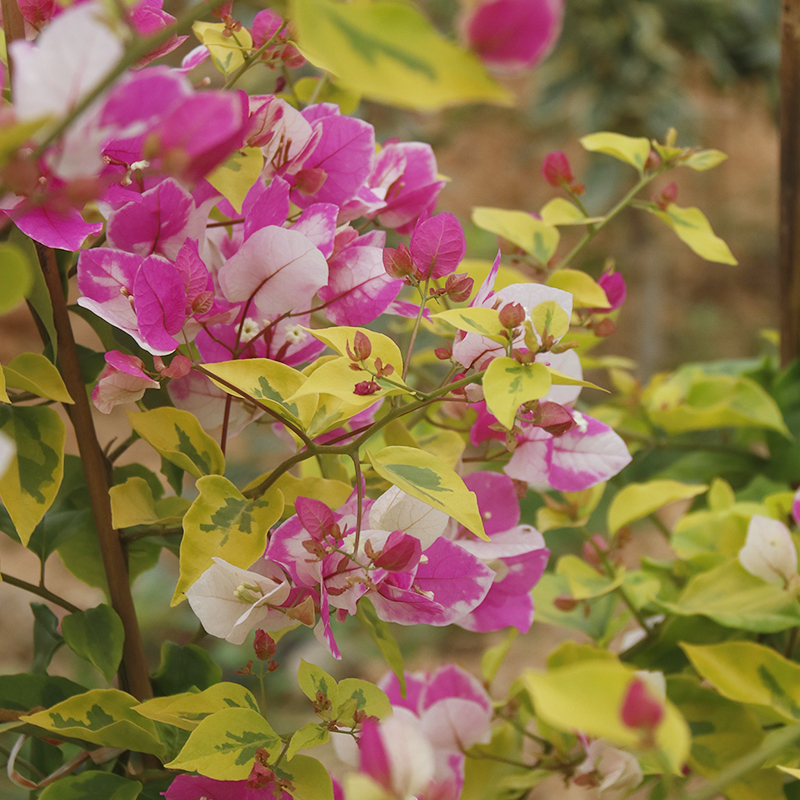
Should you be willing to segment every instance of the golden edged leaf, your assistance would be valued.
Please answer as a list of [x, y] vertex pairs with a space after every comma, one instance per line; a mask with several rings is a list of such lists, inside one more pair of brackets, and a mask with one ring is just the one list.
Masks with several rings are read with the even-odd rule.
[[206, 179], [213, 187], [229, 201], [237, 213], [241, 214], [244, 200], [247, 194], [259, 178], [263, 167], [263, 155], [260, 148], [250, 147], [236, 151], [221, 165], [214, 170]]
[[665, 211], [658, 209], [648, 208], [649, 211], [667, 224], [674, 230], [679, 239], [689, 246], [696, 254], [709, 261], [737, 266], [738, 263], [725, 241], [715, 235], [708, 220], [699, 208], [694, 207], [682, 208], [671, 202]]
[[472, 221], [477, 227], [495, 234], [518, 246], [534, 257], [541, 263], [546, 265], [555, 253], [560, 240], [558, 229], [524, 211], [510, 210], [488, 207], [475, 207], [472, 213]]
[[551, 389], [551, 377], [548, 367], [540, 363], [522, 364], [508, 357], [499, 357], [491, 361], [482, 382], [488, 409], [506, 429], [513, 427], [518, 407], [524, 403], [544, 397]]
[[692, 498], [708, 490], [708, 485], [686, 484], [671, 480], [653, 480], [645, 483], [633, 483], [626, 486], [616, 494], [608, 510], [607, 521], [609, 533], [613, 535], [623, 526], [649, 515], [663, 506], [679, 500]]
[[23, 353], [14, 358], [8, 365], [2, 368], [5, 375], [6, 387], [30, 392], [35, 395], [62, 403], [73, 404], [74, 402], [67, 390], [59, 371], [44, 355], [33, 353]]
[[650, 141], [644, 137], [631, 137], [616, 133], [608, 132], [600, 132], [583, 137], [580, 142], [586, 151], [604, 153], [633, 166], [642, 174], [650, 151]]
[[610, 304], [603, 288], [588, 274], [580, 270], [563, 269], [553, 272], [547, 279], [547, 285], [569, 292], [573, 295], [573, 308], [609, 308]]
[[460, 330], [481, 335], [493, 341], [503, 344], [508, 342], [508, 338], [504, 334], [505, 330], [499, 320], [499, 310], [476, 306], [474, 307], [454, 308], [432, 315], [433, 319], [441, 320]]

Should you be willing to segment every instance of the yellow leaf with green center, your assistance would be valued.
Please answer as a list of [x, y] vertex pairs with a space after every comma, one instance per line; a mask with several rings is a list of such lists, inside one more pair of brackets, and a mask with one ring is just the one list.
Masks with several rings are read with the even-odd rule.
[[503, 344], [507, 343], [508, 339], [505, 335], [505, 329], [499, 319], [499, 310], [476, 306], [470, 307], [449, 309], [445, 311], [432, 315], [432, 319], [441, 320], [460, 330], [481, 335], [486, 337], [493, 341]]
[[233, 781], [246, 779], [251, 771], [257, 750], [262, 747], [270, 753], [270, 763], [278, 759], [283, 743], [261, 714], [251, 708], [226, 708], [203, 719], [193, 731], [177, 757], [165, 765], [169, 769], [192, 771], [217, 780]]
[[[620, 711], [630, 686], [636, 677], [634, 670], [616, 661], [604, 660], [588, 660], [542, 672], [527, 670], [522, 679], [533, 699], [537, 717], [561, 731], [578, 730], [591, 737], [603, 738], [616, 745], [635, 749], [641, 745], [641, 732], [623, 724]], [[689, 753], [690, 735], [688, 725], [676, 707], [668, 700], [664, 700], [664, 717], [654, 732], [655, 741], [673, 772], [679, 775]]]
[[204, 369], [221, 380], [214, 382], [219, 388], [235, 397], [250, 396], [280, 415], [305, 428], [313, 415], [316, 405], [314, 397], [309, 395], [292, 402], [287, 400], [303, 386], [307, 379], [302, 373], [278, 361], [269, 359], [253, 358], [207, 364]]
[[547, 285], [569, 292], [573, 295], [573, 307], [578, 308], [608, 308], [610, 304], [603, 288], [588, 274], [579, 270], [561, 269], [552, 273], [546, 281]]
[[540, 210], [539, 215], [545, 223], [552, 226], [567, 225], [585, 225], [596, 223], [602, 221], [604, 217], [591, 217], [587, 216], [573, 203], [563, 198], [555, 198], [551, 200]]
[[374, 455], [367, 451], [367, 457], [374, 469], [381, 477], [417, 499], [443, 511], [478, 536], [488, 541], [475, 494], [468, 489], [461, 478], [449, 467], [436, 457], [416, 448], [395, 446], [384, 448]]
[[337, 84], [328, 77], [304, 77], [297, 81], [294, 87], [296, 96], [306, 105], [313, 97], [315, 103], [334, 103], [339, 106], [342, 115], [350, 115], [354, 113], [360, 102], [360, 95]]
[[527, 212], [486, 207], [475, 207], [472, 213], [472, 221], [477, 227], [495, 234], [509, 241], [535, 257], [539, 262], [546, 265], [555, 253], [560, 240], [560, 235], [557, 228], [537, 219]]
[[140, 413], [128, 412], [128, 418], [132, 428], [164, 458], [197, 478], [212, 474], [223, 474], [225, 467], [224, 456], [218, 444], [205, 432], [195, 416], [189, 412], [168, 407], [161, 407]]
[[699, 150], [679, 163], [683, 166], [687, 166], [696, 171], [705, 171], [716, 167], [728, 158], [727, 154], [721, 151], [713, 149]]
[[8, 467], [0, 477], [0, 497], [13, 522], [23, 544], [27, 545], [34, 529], [54, 501], [63, 477], [64, 451], [66, 432], [64, 423], [54, 410], [43, 406], [23, 407], [4, 405], [0, 407], [0, 431], [13, 440], [16, 446], [16, 452]]
[[665, 211], [658, 209], [648, 208], [649, 211], [663, 221], [673, 229], [678, 237], [697, 254], [709, 261], [737, 266], [738, 262], [725, 242], [714, 233], [708, 220], [698, 208], [694, 207], [682, 208], [671, 202]]
[[6, 387], [30, 392], [38, 396], [64, 403], [70, 404], [74, 402], [69, 394], [58, 370], [44, 355], [32, 353], [23, 353], [14, 358], [8, 365], [2, 368], [5, 375]]
[[650, 141], [644, 137], [631, 137], [616, 133], [606, 132], [600, 132], [583, 137], [580, 142], [586, 151], [604, 153], [633, 166], [642, 174], [650, 151]]
[[644, 483], [635, 483], [627, 485], [616, 494], [609, 508], [607, 516], [609, 534], [613, 535], [623, 526], [649, 515], [663, 506], [678, 500], [689, 499], [703, 493], [708, 489], [708, 485], [686, 484], [671, 480], [655, 480]]
[[554, 301], [550, 300], [538, 304], [531, 310], [531, 319], [536, 332], [541, 336], [550, 335], [556, 341], [560, 340], [569, 330], [569, 317], [560, 305]]
[[218, 557], [237, 567], [247, 569], [263, 554], [269, 529], [280, 519], [283, 512], [283, 496], [274, 486], [258, 500], [248, 500], [230, 481], [220, 476], [212, 475], [200, 478], [197, 482], [198, 496], [185, 515], [183, 523], [184, 532], [180, 549], [180, 575], [172, 601], [173, 606], [183, 601], [186, 591], [213, 563], [213, 558]]
[[395, 0], [356, 0], [345, 4], [322, 0], [293, 0], [290, 16], [296, 28], [298, 46], [311, 63], [335, 76], [337, 84], [370, 99], [400, 107], [429, 111], [470, 102], [493, 102], [508, 105], [513, 102], [511, 94], [492, 79], [475, 55], [443, 37], [415, 7]]
[[119, 529], [143, 525], [173, 525], [180, 522], [191, 503], [188, 499], [180, 497], [169, 497], [155, 500], [150, 486], [146, 480], [140, 477], [131, 477], [125, 483], [110, 487], [110, 494], [113, 528]]
[[215, 67], [227, 78], [244, 64], [245, 58], [252, 49], [253, 45], [252, 38], [248, 30], [244, 28], [230, 35], [225, 35], [226, 27], [224, 23], [212, 23], [197, 21], [192, 25], [192, 31], [201, 43], [207, 47]]
[[260, 148], [250, 147], [235, 151], [225, 162], [214, 170], [206, 179], [216, 189], [229, 201], [237, 213], [241, 214], [244, 200], [247, 194], [259, 178], [263, 167], [263, 155]]
[[551, 376], [547, 367], [540, 363], [521, 364], [508, 356], [492, 359], [483, 378], [482, 384], [488, 409], [506, 429], [513, 427], [519, 405], [544, 397], [551, 389]]
[[159, 739], [154, 723], [132, 710], [139, 703], [134, 697], [116, 689], [90, 691], [67, 699], [46, 710], [21, 717], [22, 721], [47, 731], [59, 738], [76, 739], [98, 745], [153, 754], [160, 757], [166, 753], [166, 747]]

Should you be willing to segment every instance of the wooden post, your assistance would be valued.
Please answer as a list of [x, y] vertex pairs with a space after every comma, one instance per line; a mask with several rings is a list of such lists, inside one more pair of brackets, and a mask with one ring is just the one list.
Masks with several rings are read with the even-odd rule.
[[800, 0], [783, 0], [781, 31], [780, 96], [780, 198], [779, 266], [781, 362], [784, 366], [800, 355]]

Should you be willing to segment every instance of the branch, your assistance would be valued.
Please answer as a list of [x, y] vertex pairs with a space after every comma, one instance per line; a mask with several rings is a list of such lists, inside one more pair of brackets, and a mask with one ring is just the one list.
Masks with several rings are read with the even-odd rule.
[[82, 610], [63, 598], [51, 592], [44, 587], [29, 583], [6, 573], [0, 571], [0, 576], [3, 582], [22, 589], [51, 602], [72, 613], [77, 613]]

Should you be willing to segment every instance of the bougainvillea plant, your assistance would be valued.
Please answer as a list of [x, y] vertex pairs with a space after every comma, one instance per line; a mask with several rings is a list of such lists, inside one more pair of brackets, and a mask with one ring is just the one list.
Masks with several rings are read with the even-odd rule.
[[[488, 0], [460, 11], [461, 44], [444, 38], [414, 6], [388, 1], [295, 0], [285, 18], [269, 7], [243, 22], [231, 3], [199, 4], [175, 20], [156, 1], [72, 4], [4, 1], [4, 97], [0, 122], [1, 312], [27, 302], [43, 338], [42, 352], [22, 352], [0, 369], [0, 529], [42, 561], [36, 577], [2, 573], [3, 580], [50, 603], [33, 603], [35, 660], [28, 673], [0, 676], [0, 731], [10, 784], [45, 800], [76, 798], [437, 800], [521, 798], [547, 778], [619, 794], [645, 786], [653, 798], [793, 798], [800, 783], [800, 666], [794, 661], [800, 614], [797, 548], [800, 472], [792, 438], [794, 373], [769, 364], [687, 365], [641, 386], [627, 360], [591, 352], [612, 334], [627, 292], [624, 276], [611, 268], [593, 278], [576, 264], [595, 235], [622, 212], [654, 214], [699, 256], [728, 265], [736, 261], [699, 209], [680, 206], [668, 171], [712, 169], [723, 153], [625, 135], [599, 132], [580, 139], [586, 151], [619, 160], [634, 181], [609, 210], [588, 212], [582, 184], [562, 152], [549, 154], [541, 172], [555, 197], [537, 212], [475, 207], [471, 224], [499, 237], [494, 261], [467, 260], [463, 224], [436, 206], [445, 185], [430, 145], [377, 140], [373, 125], [354, 114], [361, 98], [422, 111], [473, 102], [513, 102], [499, 75], [534, 67], [554, 45], [564, 9], [558, 0]], [[147, 662], [150, 633], [138, 620], [132, 582], [165, 551], [175, 568], [174, 606], [187, 602], [199, 625], [193, 642], [163, 644], [161, 665]], [[352, 626], [360, 626], [388, 663], [383, 680], [334, 676], [305, 660], [291, 677], [307, 700], [304, 724], [284, 714], [268, 682], [283, 667], [282, 642], [314, 638], [352, 674], [358, 669]], [[477, 634], [497, 632], [476, 673], [444, 661], [428, 672], [404, 669], [404, 628], [452, 626]], [[574, 632], [535, 670], [522, 663], [510, 682], [495, 679], [518, 634], [528, 632], [535, 618]], [[86, 609], [50, 589], [44, 564], [55, 553], [77, 578], [105, 592], [107, 602]], [[264, 443], [275, 465], [226, 476], [226, 449], [237, 435]], [[661, 528], [672, 557], [633, 561], [627, 549], [642, 519]], [[63, 645], [98, 671], [84, 685], [47, 673], [53, 653]], [[110, 413], [130, 423], [121, 443], [100, 439], [94, 420]], [[226, 676], [202, 644], [224, 639], [241, 667]], [[176, 67], [162, 60], [192, 33], [201, 42]], [[80, 316], [96, 333], [95, 346], [76, 345], [72, 324]], [[147, 445], [161, 473], [127, 458], [138, 439]], [[670, 529], [654, 513], [673, 502], [684, 510]], [[65, 452], [66, 423], [73, 427], [81, 457]], [[606, 400], [584, 373], [613, 389]], [[243, 91], [270, 79], [272, 94]]]

